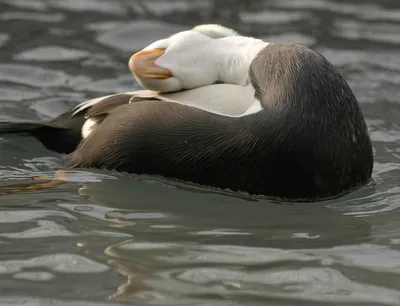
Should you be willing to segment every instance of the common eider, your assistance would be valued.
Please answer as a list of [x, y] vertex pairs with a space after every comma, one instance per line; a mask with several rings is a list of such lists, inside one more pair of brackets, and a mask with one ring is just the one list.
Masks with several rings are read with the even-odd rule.
[[327, 59], [315, 51], [295, 43], [268, 43], [255, 38], [242, 36], [230, 29], [214, 25], [202, 25], [155, 42], [131, 57], [128, 66], [138, 81], [146, 90], [111, 95], [84, 102], [50, 122], [0, 123], [0, 132], [26, 132], [36, 137], [49, 149], [61, 153], [68, 153], [65, 168], [101, 168], [140, 174], [159, 175], [213, 187], [282, 198], [315, 200], [336, 197], [366, 184], [370, 179], [373, 166], [373, 154], [368, 130], [357, 100], [346, 81]]

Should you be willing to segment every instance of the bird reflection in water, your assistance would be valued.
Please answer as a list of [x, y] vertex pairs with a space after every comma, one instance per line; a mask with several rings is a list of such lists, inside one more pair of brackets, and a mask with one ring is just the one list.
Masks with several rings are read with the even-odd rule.
[[124, 245], [134, 242], [130, 239], [110, 246], [105, 249], [104, 253], [110, 258], [106, 263], [115, 267], [115, 271], [121, 275], [127, 278], [126, 282], [122, 284], [117, 288], [116, 292], [109, 296], [110, 300], [122, 301], [126, 301], [136, 297], [134, 296], [141, 293], [149, 292], [149, 293], [153, 291], [151, 287], [145, 283], [143, 276], [138, 275], [137, 271], [137, 267], [127, 259], [123, 259], [122, 248]]
[[52, 188], [57, 186], [68, 182], [67, 177], [67, 170], [56, 170], [53, 178], [41, 176], [36, 176], [32, 177], [33, 182], [27, 183], [13, 184], [2, 186], [0, 186], [0, 195], [16, 194], [21, 193], [36, 191]]

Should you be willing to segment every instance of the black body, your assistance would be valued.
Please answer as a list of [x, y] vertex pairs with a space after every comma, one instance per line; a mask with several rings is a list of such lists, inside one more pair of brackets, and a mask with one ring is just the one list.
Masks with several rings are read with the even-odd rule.
[[[221, 188], [292, 199], [306, 199], [313, 200], [338, 196], [370, 181], [373, 164], [372, 147], [366, 124], [356, 99], [347, 83], [329, 62], [319, 54], [302, 46], [291, 44], [272, 44], [261, 51], [253, 61], [249, 71], [250, 79], [256, 91], [256, 96], [261, 102], [263, 110], [255, 114], [236, 118], [218, 115], [181, 104], [152, 100], [129, 103], [130, 96], [121, 94], [117, 100], [102, 102], [71, 118], [70, 113], [63, 128], [47, 126], [26, 130], [45, 144], [49, 149], [69, 153], [67, 168], [97, 167], [141, 174], [155, 174]], [[103, 120], [86, 140], [80, 141], [80, 130], [85, 117], [94, 117]], [[56, 138], [57, 146], [46, 144], [43, 135]]]

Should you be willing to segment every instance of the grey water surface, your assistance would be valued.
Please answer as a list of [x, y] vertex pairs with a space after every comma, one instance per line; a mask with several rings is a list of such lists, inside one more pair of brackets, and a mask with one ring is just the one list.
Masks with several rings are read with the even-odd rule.
[[[260, 37], [269, 41], [294, 41], [314, 48], [326, 56], [346, 77], [360, 102], [373, 140], [375, 160], [373, 183], [339, 199], [319, 203], [295, 204], [236, 195], [159, 178], [96, 170], [68, 172], [68, 183], [49, 189], [0, 196], [0, 305], [256, 305], [400, 305], [400, 4], [398, 0], [360, 0], [356, 1], [310, 0], [242, 1], [134, 0], [0, 0], [0, 121], [46, 120], [89, 98], [139, 88], [126, 66], [130, 55], [155, 40], [200, 23], [220, 23], [234, 28], [244, 34]], [[49, 151], [33, 138], [21, 135], [0, 136], [0, 185], [29, 182], [34, 175], [51, 175], [62, 163], [64, 156]]]

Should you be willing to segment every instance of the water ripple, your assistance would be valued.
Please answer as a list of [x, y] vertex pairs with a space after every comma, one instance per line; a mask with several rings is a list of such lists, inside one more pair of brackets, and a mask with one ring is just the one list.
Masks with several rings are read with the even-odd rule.
[[109, 269], [106, 265], [95, 262], [80, 255], [72, 254], [50, 254], [52, 255], [47, 255], [24, 260], [10, 260], [0, 261], [0, 274], [6, 274], [21, 273], [24, 269], [39, 268], [46, 268], [54, 272], [65, 273], [69, 274], [74, 273], [97, 273], [106, 271]]
[[139, 89], [138, 85], [134, 80], [131, 74], [127, 73], [121, 76], [108, 79], [106, 78], [99, 81], [93, 82], [88, 83], [76, 84], [76, 89], [81, 90], [92, 91], [100, 93], [120, 92], [133, 91]]
[[350, 246], [341, 246], [325, 249], [308, 249], [290, 250], [267, 248], [244, 247], [238, 246], [220, 245], [186, 246], [187, 253], [183, 255], [174, 254], [171, 256], [159, 255], [157, 259], [170, 263], [193, 264], [204, 263], [242, 265], [270, 265], [273, 263], [282, 265], [285, 261], [318, 263], [319, 262], [326, 266], [334, 266], [338, 264], [351, 267], [356, 267], [373, 271], [400, 274], [400, 251], [394, 250], [386, 246], [367, 244], [361, 244]]
[[19, 273], [15, 273], [13, 276], [13, 278], [18, 279], [20, 279], [32, 281], [48, 281], [54, 279], [55, 277], [56, 276], [51, 273], [45, 272], [23, 272]]
[[50, 7], [60, 8], [73, 11], [82, 12], [88, 11], [93, 12], [99, 12], [118, 15], [122, 15], [126, 13], [126, 11], [122, 5], [116, 1], [111, 2], [99, 0], [86, 0], [83, 2], [79, 0], [70, 0], [66, 1], [62, 0], [52, 0], [49, 4]]
[[0, 64], [0, 81], [4, 81], [33, 86], [34, 87], [53, 87], [64, 86], [73, 87], [77, 85], [83, 83], [91, 81], [87, 76], [77, 76], [73, 77], [62, 71], [59, 71], [42, 68], [36, 66], [11, 64]]
[[0, 306], [6, 306], [15, 305], [22, 306], [20, 305], [29, 306], [114, 306], [121, 305], [120, 303], [104, 302], [94, 302], [85, 300], [81, 300], [73, 299], [72, 301], [64, 300], [66, 301], [60, 300], [49, 299], [43, 298], [37, 298], [29, 296], [24, 297], [16, 296], [0, 297]]
[[11, 233], [0, 233], [0, 237], [4, 237], [14, 239], [28, 239], [48, 237], [54, 237], [73, 236], [77, 235], [65, 229], [65, 227], [58, 224], [52, 221], [44, 220], [38, 220], [37, 223], [37, 227], [24, 231], [17, 232]]
[[240, 17], [241, 21], [248, 24], [257, 23], [266, 24], [270, 23], [272, 24], [287, 23], [304, 19], [311, 17], [307, 14], [302, 12], [290, 13], [286, 12], [270, 11], [259, 11], [253, 12], [247, 11], [240, 13]]
[[274, 35], [262, 36], [261, 39], [268, 42], [292, 42], [308, 46], [310, 46], [314, 44], [316, 40], [313, 37], [305, 35], [298, 33], [284, 33], [286, 34]]
[[0, 47], [1, 47], [6, 44], [6, 43], [9, 39], [9, 35], [5, 33], [0, 33]]
[[142, 13], [150, 12], [157, 16], [163, 15], [171, 13], [181, 13], [185, 14], [193, 11], [206, 10], [211, 7], [211, 2], [206, 0], [202, 1], [190, 1], [190, 2], [182, 0], [171, 0], [167, 2], [156, 0], [148, 0], [144, 2], [136, 2], [130, 1], [127, 5], [137, 13]]
[[[22, 101], [27, 101], [32, 99], [37, 98], [42, 96], [42, 93], [38, 92], [37, 90], [33, 90], [32, 88], [22, 85], [14, 85], [13, 88], [10, 88], [9, 85], [4, 84], [4, 85], [0, 83], [0, 94], [2, 98], [5, 101], [15, 101], [13, 102]], [[4, 103], [2, 103], [1, 108], [3, 108]], [[2, 120], [5, 121], [7, 120]]]
[[[131, 258], [141, 258], [140, 252], [152, 251], [153, 260], [162, 261], [166, 263], [163, 270], [159, 270], [146, 282], [152, 290], [156, 290], [162, 294], [163, 298], [168, 300], [169, 295], [193, 296], [193, 291], [198, 296], [214, 295], [222, 297], [226, 295], [256, 297], [269, 299], [278, 297], [321, 302], [373, 302], [377, 304], [397, 305], [400, 295], [400, 291], [393, 288], [368, 284], [366, 270], [394, 275], [400, 273], [400, 252], [384, 246], [369, 244], [363, 244], [355, 246], [334, 247], [327, 249], [310, 249], [288, 250], [267, 248], [241, 247], [230, 245], [204, 245], [200, 246], [191, 244], [182, 245], [170, 243], [147, 243], [127, 242], [126, 244], [106, 252], [113, 257], [116, 265], [121, 269], [130, 269], [122, 264], [117, 264], [118, 257], [127, 258], [131, 253]], [[354, 279], [349, 274], [347, 267], [358, 270], [358, 275], [366, 275], [363, 279]], [[124, 250], [123, 256], [118, 250]], [[163, 283], [163, 279], [168, 279], [167, 283]]]
[[109, 30], [98, 35], [97, 40], [100, 43], [123, 51], [134, 52], [140, 50], [156, 40], [167, 37], [177, 32], [185, 30], [190, 28], [157, 21], [137, 21], [125, 23], [120, 23]]
[[343, 19], [335, 21], [335, 25], [337, 30], [337, 34], [341, 37], [353, 40], [366, 39], [376, 42], [380, 42], [398, 44], [400, 43], [400, 38], [398, 34], [400, 30], [400, 24], [386, 23], [382, 23], [363, 22]]
[[356, 4], [343, 2], [341, 3], [335, 1], [323, 0], [313, 1], [315, 0], [278, 0], [273, 4], [277, 7], [280, 7], [294, 9], [294, 8], [303, 9], [316, 9], [321, 10], [328, 11], [341, 14], [358, 15], [368, 16], [370, 12], [375, 13], [376, 11], [381, 9], [381, 7], [373, 4], [365, 3], [358, 3]]
[[86, 51], [60, 47], [58, 46], [43, 46], [29, 50], [26, 50], [15, 55], [15, 59], [19, 60], [42, 61], [50, 62], [53, 61], [65, 61], [76, 60], [88, 57], [90, 53]]
[[4, 21], [15, 20], [29, 20], [37, 22], [56, 23], [60, 22], [64, 20], [65, 20], [65, 16], [62, 14], [51, 14], [51, 15], [44, 13], [21, 12], [20, 12], [5, 12], [7, 13], [0, 14], [0, 20], [6, 20]]
[[61, 217], [71, 219], [77, 219], [72, 215], [66, 212], [51, 210], [42, 210], [38, 209], [36, 210], [16, 210], [18, 211], [12, 210], [6, 210], [0, 211], [0, 223], [18, 223], [40, 219], [48, 217]]
[[40, 0], [2, 0], [6, 3], [15, 7], [40, 11], [44, 11], [48, 8], [47, 7], [46, 3]]
[[[372, 302], [380, 304], [396, 305], [400, 297], [400, 291], [387, 289], [379, 286], [373, 286], [353, 281], [348, 278], [338, 271], [327, 268], [303, 268], [295, 270], [263, 271], [252, 272], [238, 271], [231, 269], [198, 268], [185, 272], [175, 274], [176, 279], [188, 283], [205, 286], [203, 290], [197, 290], [209, 294], [244, 294], [269, 297], [283, 297], [301, 300], [324, 302]], [[185, 292], [185, 285], [178, 291]]]

